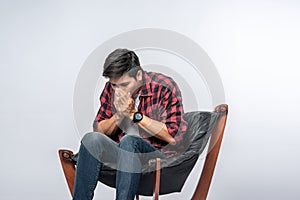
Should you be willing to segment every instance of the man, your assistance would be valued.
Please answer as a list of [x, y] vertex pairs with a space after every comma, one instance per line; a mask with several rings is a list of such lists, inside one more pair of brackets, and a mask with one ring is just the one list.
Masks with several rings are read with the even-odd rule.
[[183, 119], [183, 110], [181, 93], [177, 85], [171, 78], [158, 73], [144, 71], [140, 65], [137, 55], [132, 51], [125, 49], [117, 49], [106, 57], [104, 65], [103, 76], [109, 79], [104, 88], [100, 98], [101, 105], [94, 122], [94, 132], [87, 134], [83, 137], [79, 152], [74, 189], [73, 200], [79, 200], [92, 199], [96, 186], [101, 174], [100, 173], [104, 165], [116, 169], [116, 200], [133, 200], [138, 188], [143, 164], [147, 160], [158, 157], [164, 158], [176, 155], [180, 153], [175, 145], [181, 141], [186, 130], [186, 123]]

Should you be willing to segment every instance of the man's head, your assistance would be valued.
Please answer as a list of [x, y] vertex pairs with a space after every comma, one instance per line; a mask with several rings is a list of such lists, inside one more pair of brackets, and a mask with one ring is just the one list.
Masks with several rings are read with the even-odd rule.
[[135, 53], [134, 52], [127, 49], [117, 49], [108, 55], [108, 56], [105, 61], [104, 65], [103, 76], [107, 78], [115, 78], [120, 77], [124, 74], [128, 72], [128, 76], [135, 78], [138, 71], [142, 69], [140, 65], [139, 59]]
[[140, 65], [139, 59], [134, 52], [127, 49], [117, 49], [110, 53], [107, 57], [104, 64], [103, 76], [109, 79], [110, 82], [115, 89], [119, 88], [123, 90], [132, 94], [136, 93], [136, 90], [141, 87], [142, 83], [142, 69]]

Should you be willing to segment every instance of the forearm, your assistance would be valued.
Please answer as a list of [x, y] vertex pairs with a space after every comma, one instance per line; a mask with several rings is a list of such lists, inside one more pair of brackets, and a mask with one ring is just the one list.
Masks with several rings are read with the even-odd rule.
[[173, 145], [176, 143], [175, 139], [170, 135], [165, 124], [161, 122], [154, 120], [144, 115], [142, 120], [139, 122], [137, 124], [146, 131], [155, 137], [167, 142]]
[[100, 132], [105, 134], [109, 136], [114, 134], [116, 131], [118, 127], [118, 124], [119, 118], [115, 113], [111, 118], [104, 120], [101, 121], [95, 124], [94, 129], [95, 132]]

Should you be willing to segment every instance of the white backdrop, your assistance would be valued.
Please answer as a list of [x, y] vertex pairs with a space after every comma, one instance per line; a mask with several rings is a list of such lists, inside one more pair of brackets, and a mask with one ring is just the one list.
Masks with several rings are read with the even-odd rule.
[[[72, 104], [73, 93], [77, 76], [82, 65], [91, 52], [105, 41], [115, 35], [138, 28], [152, 27], [172, 30], [183, 34], [197, 42], [209, 55], [217, 67], [225, 88], [226, 102], [231, 107], [224, 140], [208, 199], [251, 200], [255, 199], [290, 200], [300, 199], [299, 181], [300, 149], [298, 144], [300, 123], [298, 115], [300, 98], [298, 86], [300, 84], [299, 71], [300, 21], [300, 4], [297, 0], [235, 1], [231, 0], [197, 1], [125, 1], [65, 1], [52, 0], [47, 1], [19, 0], [10, 1], [0, 0], [0, 132], [1, 136], [0, 145], [1, 158], [0, 171], [0, 199], [7, 200], [32, 199], [71, 199], [60, 166], [57, 154], [59, 148], [66, 147], [76, 151], [80, 140], [75, 127]], [[167, 195], [161, 199], [190, 199], [196, 179], [194, 175], [188, 181], [181, 195]], [[99, 184], [95, 199], [114, 199], [114, 190]]]

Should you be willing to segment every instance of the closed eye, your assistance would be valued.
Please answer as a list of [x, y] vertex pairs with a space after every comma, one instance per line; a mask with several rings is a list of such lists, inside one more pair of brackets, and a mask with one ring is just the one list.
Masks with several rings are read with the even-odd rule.
[[125, 83], [120, 84], [120, 86], [125, 87], [130, 83], [127, 82]]

